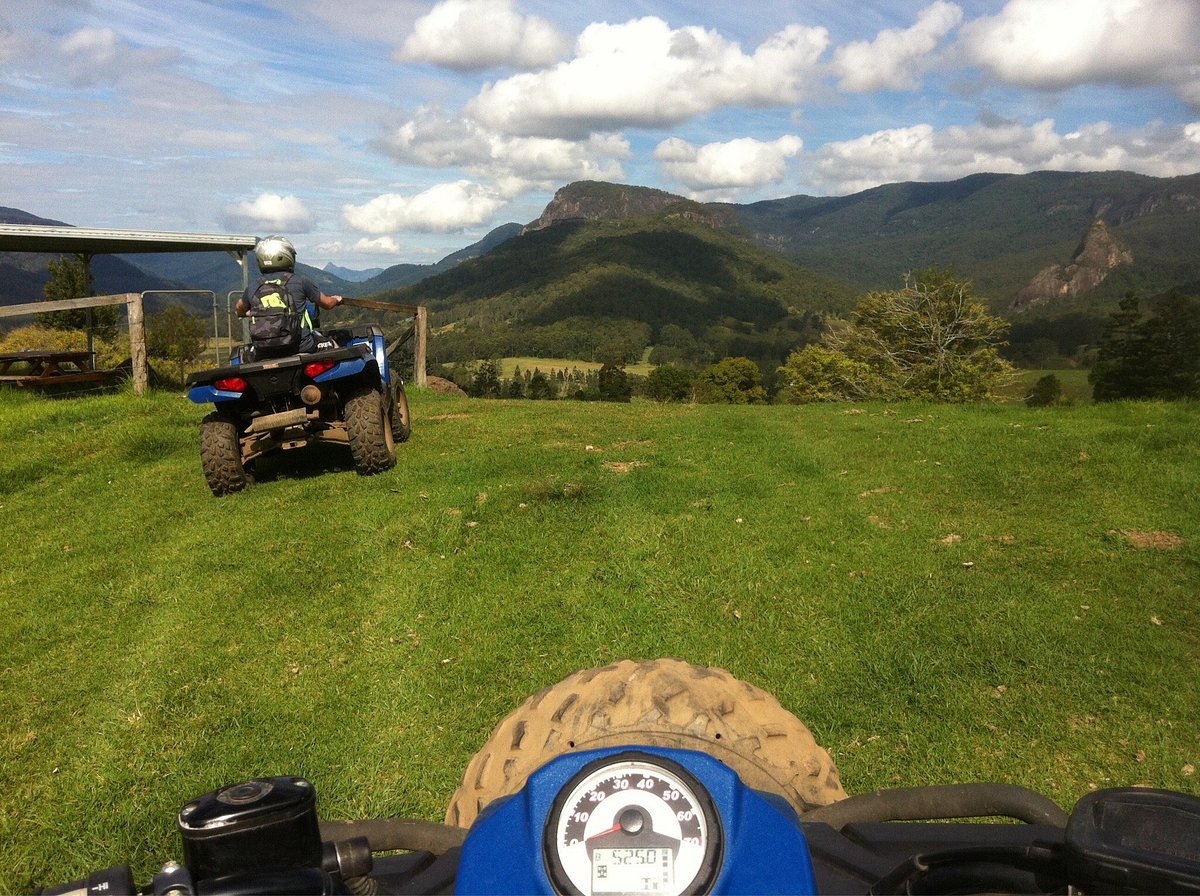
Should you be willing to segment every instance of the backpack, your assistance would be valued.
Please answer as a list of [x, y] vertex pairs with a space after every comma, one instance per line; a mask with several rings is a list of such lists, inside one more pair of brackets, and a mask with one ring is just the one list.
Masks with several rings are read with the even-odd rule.
[[307, 314], [301, 299], [299, 309], [294, 304], [295, 300], [287, 289], [290, 274], [279, 278], [262, 280], [251, 295], [249, 325], [251, 342], [256, 346], [273, 350], [289, 350], [298, 347], [304, 330]]

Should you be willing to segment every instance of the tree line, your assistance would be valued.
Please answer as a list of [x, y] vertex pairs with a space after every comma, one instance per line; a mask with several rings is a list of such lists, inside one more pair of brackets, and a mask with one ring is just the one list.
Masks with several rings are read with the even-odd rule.
[[[634, 394], [658, 400], [748, 404], [878, 400], [897, 401], [970, 402], [994, 400], [1016, 375], [1015, 367], [1001, 355], [1010, 323], [987, 312], [969, 282], [946, 270], [933, 268], [906, 276], [903, 289], [868, 293], [847, 318], [823, 320], [820, 331], [765, 376], [762, 361], [739, 354], [708, 362], [693, 335], [677, 325], [662, 328], [663, 343], [651, 350], [650, 360], [659, 364], [647, 377], [625, 374], [621, 357], [608, 360], [598, 372], [545, 375], [535, 369], [502, 381], [496, 362], [484, 361], [471, 368], [464, 384], [469, 394], [490, 397], [627, 401]], [[1136, 297], [1126, 297], [1104, 328], [1095, 347], [1096, 363], [1090, 376], [1096, 400], [1147, 398], [1168, 399], [1200, 398], [1200, 299], [1172, 293], [1156, 302], [1152, 313], [1144, 314]], [[1053, 374], [1042, 378], [1026, 396], [1027, 405], [1047, 405], [1062, 402], [1062, 385]]]

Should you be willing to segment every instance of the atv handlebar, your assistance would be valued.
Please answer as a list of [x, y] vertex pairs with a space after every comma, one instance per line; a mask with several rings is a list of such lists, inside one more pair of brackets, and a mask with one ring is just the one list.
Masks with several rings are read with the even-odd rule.
[[[185, 804], [178, 817], [185, 862], [166, 864], [141, 893], [218, 896], [285, 893], [575, 892], [743, 892], [844, 893], [1059, 892], [1200, 893], [1200, 799], [1171, 791], [1125, 788], [1093, 792], [1081, 799], [1069, 816], [1048, 799], [1024, 788], [992, 784], [908, 788], [854, 796], [799, 816], [777, 797], [748, 789], [732, 771], [705, 753], [648, 747], [617, 747], [557, 757], [532, 776], [521, 791], [486, 808], [469, 830], [429, 822], [398, 819], [318, 823], [315, 789], [301, 778], [263, 778], [224, 787]], [[136, 892], [129, 867], [118, 866], [42, 893], [113, 895]], [[655, 877], [640, 866], [684, 865], [691, 840], [696, 847], [684, 873]], [[934, 821], [994, 816], [1018, 819], [1026, 824]], [[586, 826], [587, 810], [602, 820], [599, 835]], [[691, 813], [711, 814], [697, 826]]]

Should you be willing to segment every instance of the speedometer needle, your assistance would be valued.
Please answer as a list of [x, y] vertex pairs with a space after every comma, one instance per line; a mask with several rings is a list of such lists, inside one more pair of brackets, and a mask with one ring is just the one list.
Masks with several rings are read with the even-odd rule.
[[590, 843], [603, 837], [619, 832], [623, 832], [630, 835], [638, 835], [644, 831], [650, 832], [648, 821], [641, 811], [633, 807], [627, 807], [619, 814], [610, 828], [596, 833], [586, 838], [585, 842]]
[[596, 833], [586, 838], [585, 842], [590, 842], [597, 839], [622, 830], [622, 825], [618, 822], [608, 829]]

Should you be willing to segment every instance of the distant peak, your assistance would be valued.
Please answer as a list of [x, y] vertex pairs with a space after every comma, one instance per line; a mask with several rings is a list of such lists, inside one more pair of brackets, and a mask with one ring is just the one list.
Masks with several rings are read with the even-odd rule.
[[559, 189], [540, 217], [526, 229], [537, 230], [568, 221], [601, 221], [624, 220], [663, 214], [675, 214], [714, 227], [719, 225], [717, 218], [709, 209], [699, 203], [665, 191], [652, 188], [595, 181], [582, 181], [572, 183]]

